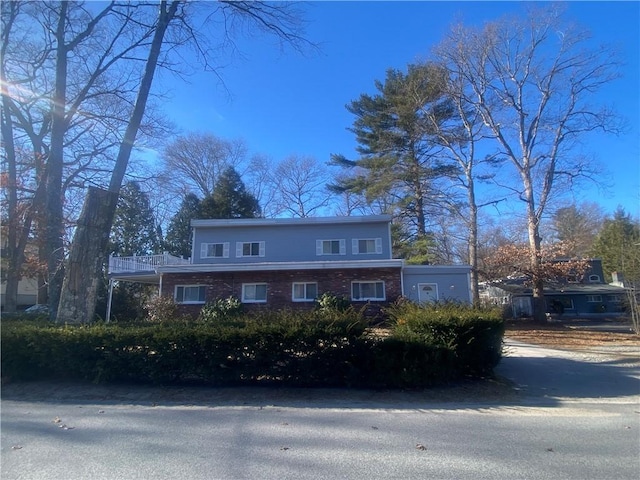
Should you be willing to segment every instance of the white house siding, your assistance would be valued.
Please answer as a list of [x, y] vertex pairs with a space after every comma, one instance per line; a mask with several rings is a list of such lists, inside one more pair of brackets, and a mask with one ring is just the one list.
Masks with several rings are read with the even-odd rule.
[[[37, 292], [38, 291], [36, 279], [24, 278], [19, 281], [18, 286], [17, 307], [28, 307], [37, 303]], [[6, 283], [2, 281], [0, 293], [0, 305], [4, 309], [5, 301]]]

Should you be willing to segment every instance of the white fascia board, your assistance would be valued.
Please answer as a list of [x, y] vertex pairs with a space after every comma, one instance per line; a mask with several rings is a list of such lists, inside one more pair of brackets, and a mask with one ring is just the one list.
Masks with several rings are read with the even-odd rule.
[[350, 261], [319, 261], [297, 262], [271, 262], [239, 264], [203, 264], [181, 265], [167, 265], [158, 267], [156, 271], [162, 273], [236, 272], [249, 271], [276, 271], [299, 270], [332, 270], [347, 269], [370, 268], [401, 268], [403, 265], [403, 260], [397, 259], [389, 260], [372, 260]]
[[291, 225], [335, 224], [378, 223], [376, 222], [388, 223], [392, 220], [390, 215], [373, 215], [369, 216], [344, 216], [322, 217], [286, 218], [273, 218], [235, 219], [193, 219], [190, 223], [192, 227], [235, 227], [258, 226]]
[[405, 265], [403, 270], [409, 274], [419, 274], [421, 273], [426, 274], [449, 273], [468, 273], [472, 268], [468, 265]]

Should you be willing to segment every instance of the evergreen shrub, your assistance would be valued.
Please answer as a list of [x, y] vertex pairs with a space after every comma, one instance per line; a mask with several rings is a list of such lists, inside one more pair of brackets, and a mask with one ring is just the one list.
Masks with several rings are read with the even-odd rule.
[[501, 310], [493, 307], [472, 307], [468, 305], [454, 302], [438, 302], [426, 305], [419, 305], [406, 301], [400, 301], [386, 310], [391, 328], [391, 338], [407, 342], [417, 342], [446, 349], [454, 356], [454, 369], [471, 374], [482, 374], [490, 372], [500, 362], [504, 330], [504, 323]]
[[224, 299], [220, 298], [206, 304], [201, 310], [198, 317], [198, 321], [203, 322], [216, 322], [224, 320], [227, 320], [239, 317], [243, 312], [242, 303], [235, 297], [231, 296]]
[[80, 326], [60, 326], [41, 321], [2, 321], [1, 366], [3, 380], [59, 379], [98, 382], [174, 383], [193, 382], [215, 386], [232, 385], [273, 384], [295, 386], [344, 386], [370, 388], [415, 388], [448, 381], [467, 375], [485, 375], [499, 361], [503, 326], [496, 312], [451, 306], [425, 308], [406, 303], [389, 308], [390, 325], [388, 335], [372, 335], [364, 315], [352, 309], [330, 315], [317, 310], [305, 313], [289, 311], [223, 316], [215, 321], [187, 322], [182, 319], [132, 324], [96, 324]]

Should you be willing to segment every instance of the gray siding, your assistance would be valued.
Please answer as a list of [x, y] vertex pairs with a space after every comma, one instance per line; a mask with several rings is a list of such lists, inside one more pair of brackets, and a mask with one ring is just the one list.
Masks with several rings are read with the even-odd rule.
[[470, 266], [434, 266], [427, 265], [423, 266], [406, 266], [403, 270], [403, 295], [414, 302], [419, 302], [418, 289], [421, 284], [435, 284], [437, 287], [438, 301], [451, 301], [469, 302], [471, 301], [469, 276], [470, 272]]
[[[266, 262], [328, 261], [391, 259], [390, 231], [388, 222], [328, 223], [307, 223], [303, 221], [298, 224], [249, 225], [235, 226], [195, 226], [193, 260], [193, 264], [228, 264]], [[264, 256], [250, 257], [237, 257], [237, 242], [264, 242]], [[328, 255], [318, 255], [317, 240], [344, 240], [344, 254]], [[354, 239], [373, 239], [379, 239], [377, 243], [381, 248], [380, 253], [364, 253], [354, 254], [353, 243]], [[226, 244], [228, 248], [228, 257], [202, 258], [202, 243]]]

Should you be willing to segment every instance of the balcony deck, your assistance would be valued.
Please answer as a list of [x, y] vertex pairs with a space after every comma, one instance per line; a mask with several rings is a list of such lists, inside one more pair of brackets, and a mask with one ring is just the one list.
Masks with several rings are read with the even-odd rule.
[[108, 273], [111, 278], [128, 279], [135, 281], [146, 281], [149, 283], [157, 283], [159, 277], [155, 268], [167, 265], [186, 265], [190, 264], [190, 260], [171, 255], [167, 253], [162, 254], [141, 256], [132, 256], [122, 257], [110, 256]]

